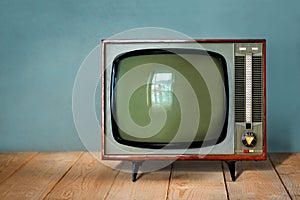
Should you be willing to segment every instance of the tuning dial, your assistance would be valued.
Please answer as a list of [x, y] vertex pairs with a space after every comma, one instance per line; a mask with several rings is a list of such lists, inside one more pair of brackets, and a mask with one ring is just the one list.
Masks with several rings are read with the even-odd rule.
[[245, 132], [242, 136], [242, 143], [247, 147], [253, 147], [255, 146], [257, 141], [256, 136], [253, 132]]

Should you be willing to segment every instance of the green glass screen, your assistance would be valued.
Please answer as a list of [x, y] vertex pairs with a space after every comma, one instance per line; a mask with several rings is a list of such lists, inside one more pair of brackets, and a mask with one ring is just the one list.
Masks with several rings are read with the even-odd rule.
[[193, 142], [200, 142], [207, 140], [218, 139], [222, 131], [225, 121], [227, 109], [226, 103], [224, 64], [218, 57], [203, 53], [199, 54], [187, 53], [188, 54], [161, 53], [138, 54], [134, 54], [126, 56], [122, 56], [115, 62], [113, 79], [112, 102], [112, 117], [115, 122], [115, 127], [112, 133], [120, 140], [144, 143], [170, 143]]

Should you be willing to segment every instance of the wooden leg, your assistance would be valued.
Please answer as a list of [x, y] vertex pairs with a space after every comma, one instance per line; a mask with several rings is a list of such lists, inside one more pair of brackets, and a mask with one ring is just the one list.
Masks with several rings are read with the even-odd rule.
[[132, 182], [135, 182], [137, 180], [137, 176], [138, 172], [140, 166], [142, 165], [143, 161], [139, 161], [137, 162], [133, 161], [132, 164]]
[[226, 162], [229, 168], [230, 174], [233, 182], [234, 181], [236, 180], [235, 171], [235, 165], [236, 161], [228, 161]]

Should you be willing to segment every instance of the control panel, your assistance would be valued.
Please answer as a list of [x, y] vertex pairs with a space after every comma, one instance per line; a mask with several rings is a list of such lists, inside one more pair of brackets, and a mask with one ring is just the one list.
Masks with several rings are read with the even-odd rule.
[[235, 46], [235, 154], [259, 154], [263, 153], [263, 121], [264, 115], [263, 94], [264, 90], [263, 85], [263, 66], [262, 43], [237, 43]]

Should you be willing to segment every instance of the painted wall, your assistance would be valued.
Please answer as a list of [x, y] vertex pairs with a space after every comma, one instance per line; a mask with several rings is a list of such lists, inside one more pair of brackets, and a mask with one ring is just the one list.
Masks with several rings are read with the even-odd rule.
[[49, 1], [27, 0], [1, 0], [0, 5], [0, 151], [69, 151], [85, 149], [76, 131], [72, 114], [72, 91], [75, 77], [80, 65], [91, 50], [98, 44], [100, 39], [107, 38], [114, 34], [126, 30], [139, 27], [162, 27], [176, 30], [195, 38], [267, 38], [268, 116], [268, 147], [270, 151], [284, 151], [289, 152], [300, 151], [299, 139], [300, 109], [300, 11], [300, 1], [296, 0], [285, 1], [279, 0], [217, 0], [203, 1], [193, 0], [188, 2], [180, 1], [141, 1], [137, 0], [125, 1], [99, 1], [57, 0]]

